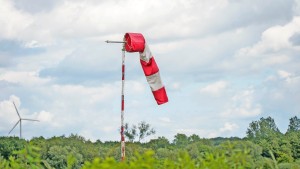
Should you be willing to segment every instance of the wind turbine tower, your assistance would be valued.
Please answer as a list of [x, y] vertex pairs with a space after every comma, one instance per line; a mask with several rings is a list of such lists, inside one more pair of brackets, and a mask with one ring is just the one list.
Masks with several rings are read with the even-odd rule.
[[19, 119], [12, 129], [10, 130], [8, 134], [10, 134], [19, 123], [20, 127], [20, 140], [22, 137], [22, 120], [33, 121], [39, 121], [39, 120], [24, 118], [22, 118], [19, 113], [17, 108], [14, 102], [13, 103], [13, 104], [18, 115]]

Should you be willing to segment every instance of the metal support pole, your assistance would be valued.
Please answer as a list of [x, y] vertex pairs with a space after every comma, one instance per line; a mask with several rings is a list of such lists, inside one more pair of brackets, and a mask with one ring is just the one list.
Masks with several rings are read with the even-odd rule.
[[122, 41], [112, 41], [108, 40], [104, 42], [109, 43], [123, 43], [122, 54], [122, 81], [121, 98], [121, 128], [120, 132], [121, 136], [121, 160], [124, 161], [125, 159], [125, 144], [124, 127], [124, 94], [125, 76], [125, 46], [126, 42], [125, 39]]
[[121, 99], [121, 160], [124, 161], [125, 159], [125, 145], [124, 128], [124, 93], [125, 77], [125, 43], [123, 44], [122, 53], [122, 82]]

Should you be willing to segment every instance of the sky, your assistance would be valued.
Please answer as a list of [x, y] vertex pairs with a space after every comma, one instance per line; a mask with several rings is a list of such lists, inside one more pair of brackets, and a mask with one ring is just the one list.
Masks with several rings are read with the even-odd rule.
[[[12, 101], [16, 104], [20, 114], [23, 118], [39, 119], [39, 122], [22, 122], [22, 134], [25, 139], [42, 136], [46, 138], [65, 135], [78, 134], [90, 140], [113, 141], [120, 141], [121, 77], [121, 59], [122, 53], [120, 44], [106, 44], [104, 40], [121, 40], [126, 32], [137, 32], [143, 34], [159, 67], [162, 80], [166, 88], [169, 99], [168, 103], [158, 106], [155, 101], [140, 65], [138, 53], [126, 53], [125, 98], [125, 122], [131, 125], [144, 121], [148, 123], [156, 130], [156, 134], [147, 139], [163, 136], [172, 140], [177, 133], [182, 133], [187, 135], [196, 134], [202, 138], [225, 137], [245, 137], [250, 123], [264, 117], [272, 116], [280, 131], [285, 134], [291, 117], [300, 116], [300, 0], [157, 0], [148, 1], [144, 0], [54, 0], [50, 1], [30, 0], [0, 0], [0, 136], [8, 136], [8, 133], [18, 120]], [[16, 127], [9, 136], [18, 136], [20, 128]]]

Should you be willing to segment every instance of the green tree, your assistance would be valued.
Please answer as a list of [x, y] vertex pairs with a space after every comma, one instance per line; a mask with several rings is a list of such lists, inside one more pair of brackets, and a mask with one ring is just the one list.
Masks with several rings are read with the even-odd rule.
[[[262, 118], [258, 121], [253, 121], [255, 122], [250, 123], [249, 127], [247, 130], [247, 138], [254, 142], [258, 144], [263, 148], [262, 152], [262, 156], [270, 158], [272, 158], [272, 154], [276, 160], [280, 163], [287, 162], [291, 162], [294, 160], [293, 155], [293, 146], [290, 142], [286, 136], [281, 133], [280, 132], [275, 123], [273, 118], [269, 117], [267, 118]], [[291, 121], [296, 120], [293, 117]]]
[[205, 156], [205, 154], [210, 153], [214, 152], [213, 151], [213, 147], [211, 142], [207, 140], [203, 139], [202, 139], [197, 142], [193, 142], [188, 144], [189, 145], [184, 146], [184, 149], [188, 152], [192, 159], [194, 159], [201, 158]]
[[188, 136], [190, 137], [188, 138], [190, 142], [196, 142], [200, 141], [200, 137], [198, 135], [194, 134], [190, 135], [192, 136]]
[[66, 142], [65, 143], [64, 146], [68, 146], [76, 148], [77, 152], [82, 155], [82, 160], [85, 161], [92, 161], [95, 157], [99, 156], [100, 152], [99, 154], [100, 148], [95, 146], [94, 146], [90, 140], [87, 140], [82, 136], [76, 134], [72, 134], [67, 138], [62, 139]]
[[138, 126], [139, 134], [138, 132], [139, 142], [145, 138], [156, 133], [157, 132], [153, 129], [155, 128], [151, 128], [150, 124], [149, 124], [144, 121], [143, 121], [139, 123]]
[[137, 136], [137, 129], [136, 125], [132, 125], [132, 127], [130, 128], [128, 123], [125, 123], [124, 128], [124, 134], [127, 139], [131, 142], [133, 142]]
[[289, 119], [289, 124], [287, 132], [293, 132], [300, 131], [300, 119], [298, 118], [296, 117], [298, 116], [295, 116]]
[[300, 159], [300, 126], [300, 119], [296, 116], [293, 117], [288, 120], [290, 121], [289, 124], [288, 129], [285, 135], [288, 139], [289, 143], [291, 146], [292, 157], [295, 159]]
[[293, 161], [294, 159], [293, 160], [292, 146], [289, 141], [287, 137], [281, 136], [279, 140], [278, 139], [279, 144], [278, 148], [274, 153], [274, 154], [276, 158], [279, 163], [288, 162], [288, 163]]
[[189, 138], [184, 134], [179, 133], [175, 135], [174, 138], [173, 143], [176, 144], [174, 145], [178, 147], [182, 147], [186, 146], [189, 142]]
[[17, 137], [0, 137], [0, 155], [3, 156], [4, 159], [8, 159], [11, 156], [13, 156], [13, 152], [16, 151], [22, 150], [25, 146], [26, 145], [26, 141], [24, 139], [20, 139]]
[[8, 169], [9, 167], [9, 162], [0, 155], [0, 168], [3, 169]]
[[300, 136], [300, 132], [299, 131], [297, 132], [290, 132], [286, 133], [286, 135], [288, 139], [291, 146], [292, 155], [294, 159], [300, 159], [300, 138], [299, 140]]
[[170, 143], [168, 139], [162, 136], [163, 137], [159, 137], [156, 139], [151, 139], [147, 144], [146, 142], [147, 147], [151, 148], [151, 149], [155, 150], [159, 148], [166, 148], [170, 146]]
[[[11, 164], [10, 164], [12, 168], [28, 168], [37, 169], [42, 168], [42, 161], [41, 161], [39, 152], [39, 148], [30, 145], [26, 145], [24, 149], [20, 150], [15, 152], [17, 158], [14, 159], [10, 158], [10, 160]], [[46, 164], [46, 162], [43, 163]]]
[[269, 138], [274, 137], [279, 134], [281, 134], [278, 128], [275, 123], [274, 119], [270, 117], [265, 118], [261, 117], [259, 121], [255, 121], [251, 122], [248, 129], [247, 130], [247, 138], [253, 141], [258, 142], [259, 142], [260, 139], [265, 139]]
[[50, 148], [47, 155], [47, 161], [50, 165], [51, 166], [55, 168], [66, 168], [68, 165], [68, 160], [73, 159], [71, 160], [76, 162], [72, 162], [73, 164], [72, 168], [76, 169], [81, 167], [81, 165], [83, 162], [82, 156], [77, 150], [75, 147], [65, 146], [57, 146], [55, 145], [51, 147]]
[[22, 150], [14, 151], [14, 156], [10, 156], [8, 160], [4, 159], [0, 156], [0, 168], [3, 169], [39, 169], [43, 168], [52, 169], [50, 165], [44, 160], [41, 160], [39, 152], [39, 148], [29, 144], [26, 144]]
[[137, 136], [138, 138], [139, 143], [141, 141], [145, 138], [156, 133], [156, 131], [152, 128], [151, 128], [150, 124], [146, 123], [145, 121], [141, 121], [138, 125], [139, 126], [134, 125], [130, 128], [128, 123], [127, 122], [124, 126], [124, 134], [130, 142], [132, 142], [134, 141]]

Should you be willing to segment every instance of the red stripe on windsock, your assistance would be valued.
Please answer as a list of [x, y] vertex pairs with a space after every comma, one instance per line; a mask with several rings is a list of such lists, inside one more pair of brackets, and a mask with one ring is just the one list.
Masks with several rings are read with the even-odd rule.
[[166, 92], [165, 87], [163, 87], [155, 91], [152, 91], [155, 99], [156, 100], [158, 105], [164, 104], [164, 103], [168, 102], [168, 98]]
[[159, 69], [155, 61], [154, 57], [151, 57], [151, 58], [148, 63], [142, 60], [140, 60], [145, 76], [149, 76], [154, 74], [158, 72], [159, 70]]

